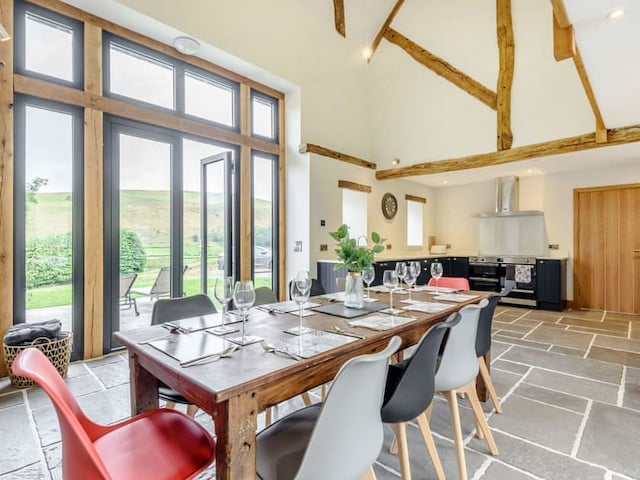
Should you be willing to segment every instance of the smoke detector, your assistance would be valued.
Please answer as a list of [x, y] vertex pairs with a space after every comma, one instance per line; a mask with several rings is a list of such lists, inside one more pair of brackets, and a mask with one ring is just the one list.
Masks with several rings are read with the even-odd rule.
[[181, 53], [185, 55], [193, 55], [197, 53], [200, 47], [200, 45], [198, 41], [190, 37], [185, 36], [181, 36], [176, 38], [173, 43], [175, 48]]

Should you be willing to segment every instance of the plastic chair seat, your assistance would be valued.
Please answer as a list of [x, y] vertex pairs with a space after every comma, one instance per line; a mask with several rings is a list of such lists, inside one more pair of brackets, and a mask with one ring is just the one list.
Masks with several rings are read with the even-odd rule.
[[293, 479], [299, 468], [321, 408], [322, 404], [318, 403], [294, 412], [268, 427], [257, 436], [257, 456], [256, 461], [258, 478], [262, 480], [280, 480]]
[[101, 437], [94, 442], [94, 446], [110, 474], [114, 480], [145, 479], [164, 480], [190, 478], [195, 469], [208, 465], [213, 461], [215, 444], [205, 429], [195, 422], [191, 421], [181, 413], [170, 409], [159, 409], [135, 417], [127, 423]]

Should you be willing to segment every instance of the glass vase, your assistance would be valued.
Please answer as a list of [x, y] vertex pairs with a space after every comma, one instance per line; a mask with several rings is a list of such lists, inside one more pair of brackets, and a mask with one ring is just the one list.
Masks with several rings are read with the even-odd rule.
[[345, 285], [344, 306], [352, 308], [363, 308], [364, 304], [364, 289], [362, 277], [359, 272], [348, 272], [345, 281]]

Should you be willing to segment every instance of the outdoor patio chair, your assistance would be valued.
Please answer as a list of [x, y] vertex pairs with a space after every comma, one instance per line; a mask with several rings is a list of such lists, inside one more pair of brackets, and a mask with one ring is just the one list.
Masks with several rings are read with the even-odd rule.
[[133, 306], [136, 316], [139, 316], [139, 312], [137, 306], [136, 299], [131, 296], [131, 288], [137, 277], [137, 273], [130, 273], [128, 274], [121, 274], [119, 284], [119, 301], [120, 307], [125, 307], [129, 309]]
[[[170, 267], [162, 267], [159, 272], [154, 282], [151, 287], [144, 287], [133, 289], [130, 292], [152, 298], [151, 300], [170, 295], [171, 269]], [[185, 273], [189, 266], [184, 266], [183, 274]]]

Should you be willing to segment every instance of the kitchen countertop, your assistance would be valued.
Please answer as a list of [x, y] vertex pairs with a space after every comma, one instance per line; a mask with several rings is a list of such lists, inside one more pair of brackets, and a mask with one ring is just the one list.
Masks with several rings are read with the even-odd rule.
[[[383, 261], [406, 260], [421, 259], [452, 257], [468, 257], [471, 255], [465, 254], [460, 255], [451, 253], [435, 255], [427, 254], [417, 252], [414, 254], [402, 254], [394, 256], [383, 256], [385, 257], [378, 256], [374, 257], [376, 262]], [[336, 259], [317, 259], [318, 262], [331, 263], [341, 263]]]

